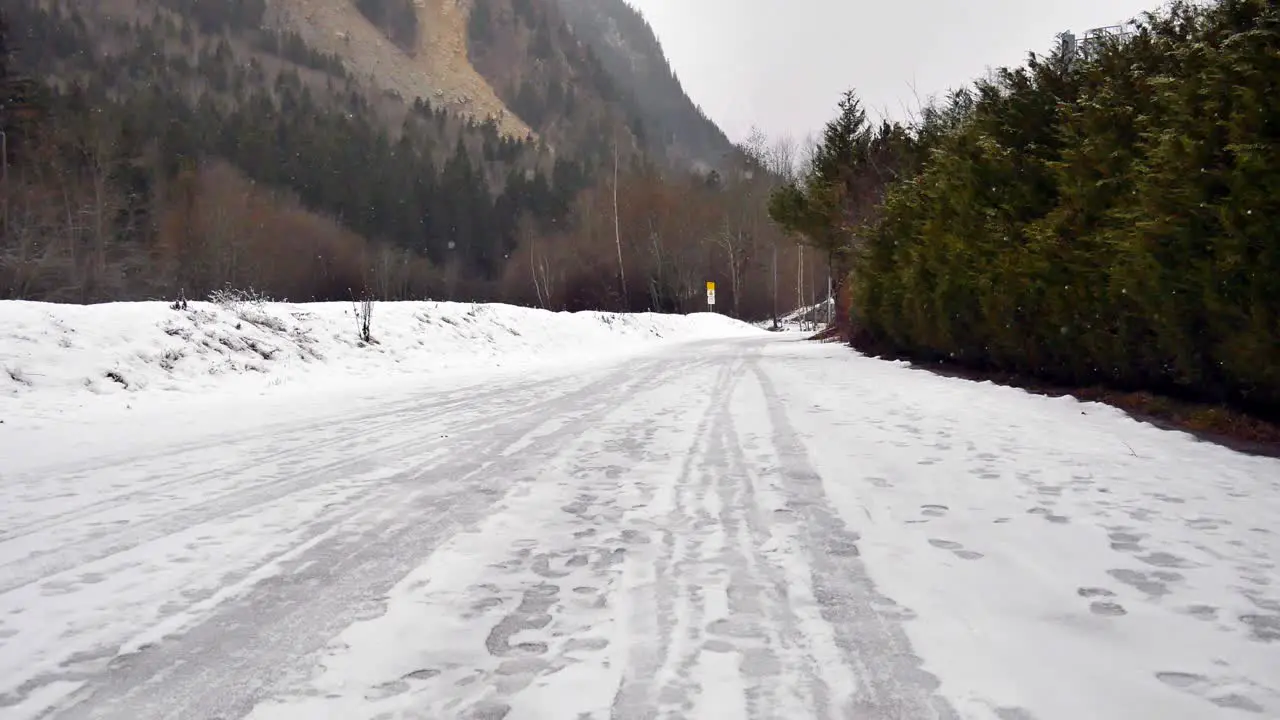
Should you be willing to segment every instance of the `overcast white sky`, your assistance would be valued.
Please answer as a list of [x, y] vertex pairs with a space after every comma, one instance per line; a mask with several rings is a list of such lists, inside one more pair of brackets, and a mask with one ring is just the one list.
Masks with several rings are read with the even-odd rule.
[[1048, 51], [1058, 32], [1118, 24], [1163, 4], [1161, 0], [627, 0], [642, 11], [659, 36], [668, 57], [688, 93], [735, 141], [743, 139], [754, 123], [773, 136], [788, 132], [798, 140], [830, 120], [842, 91], [855, 88], [867, 104], [901, 119], [903, 105], [916, 106], [911, 86], [924, 98], [983, 76], [987, 67], [1022, 64], [1028, 50]]

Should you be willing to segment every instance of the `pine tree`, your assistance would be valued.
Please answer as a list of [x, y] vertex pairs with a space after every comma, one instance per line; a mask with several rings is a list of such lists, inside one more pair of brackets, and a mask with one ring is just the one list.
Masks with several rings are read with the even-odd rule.
[[[949, 359], [1077, 384], [1103, 383], [1238, 403], [1280, 414], [1280, 243], [1273, 226], [1280, 209], [1280, 86], [1280, 9], [1265, 0], [1224, 0], [1208, 6], [1179, 2], [1141, 24], [1128, 40], [1093, 47], [1085, 56], [1031, 57], [1023, 68], [1004, 70], [924, 112], [908, 138], [888, 136], [904, 177], [890, 186], [869, 226], [853, 269], [855, 312], [865, 346], [928, 359]], [[775, 216], [801, 229], [811, 195], [805, 186], [783, 190], [774, 200]], [[827, 133], [815, 167], [838, 173], [841, 133]], [[829, 130], [849, 125], [851, 103], [844, 102]], [[856, 154], [855, 168], [874, 164]]]

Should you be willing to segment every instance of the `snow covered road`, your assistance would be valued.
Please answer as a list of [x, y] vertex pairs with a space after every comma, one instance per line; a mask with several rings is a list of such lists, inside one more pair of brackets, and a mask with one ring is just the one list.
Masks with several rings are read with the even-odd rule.
[[1109, 408], [950, 379], [784, 336], [690, 343], [568, 370], [537, 370], [461, 387], [405, 380], [396, 394], [322, 397], [301, 408], [294, 396], [251, 397], [236, 405], [187, 405], [195, 423], [167, 413], [128, 415], [75, 431], [112, 439], [82, 445], [54, 422], [28, 432], [0, 425], [0, 717], [143, 719], [586, 718], [993, 718], [999, 720], [1280, 717], [1280, 462], [1242, 455], [1131, 421]]

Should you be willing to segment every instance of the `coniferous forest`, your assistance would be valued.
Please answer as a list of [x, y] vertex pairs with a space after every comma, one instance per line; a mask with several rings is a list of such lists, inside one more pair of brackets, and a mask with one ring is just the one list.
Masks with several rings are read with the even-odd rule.
[[1033, 377], [1074, 386], [1101, 385], [1211, 402], [1226, 402], [1274, 417], [1280, 414], [1280, 8], [1265, 0], [1221, 0], [1210, 5], [1179, 2], [1138, 22], [1125, 34], [1030, 57], [1023, 67], [1001, 70], [926, 108], [910, 123], [872, 122], [852, 92], [828, 126], [810, 173], [772, 197], [771, 215], [827, 254], [842, 269], [845, 329], [857, 347], [875, 353]]

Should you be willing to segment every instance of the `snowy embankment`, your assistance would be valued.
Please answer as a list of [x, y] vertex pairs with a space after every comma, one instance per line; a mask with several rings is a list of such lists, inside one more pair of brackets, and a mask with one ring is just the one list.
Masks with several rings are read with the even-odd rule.
[[323, 383], [327, 390], [339, 385], [389, 379], [408, 372], [427, 376], [456, 375], [553, 365], [564, 366], [621, 356], [674, 342], [757, 333], [757, 329], [721, 315], [707, 313], [684, 316], [650, 314], [558, 313], [506, 305], [438, 302], [377, 302], [372, 314], [371, 343], [361, 341], [357, 307], [350, 303], [270, 303], [262, 302], [192, 303], [183, 311], [160, 302], [121, 303], [87, 306], [0, 301], [0, 415], [45, 416], [83, 409], [101, 398], [115, 398], [110, 407], [132, 404], [166, 391], [187, 399], [192, 394], [244, 393], [280, 386]]

